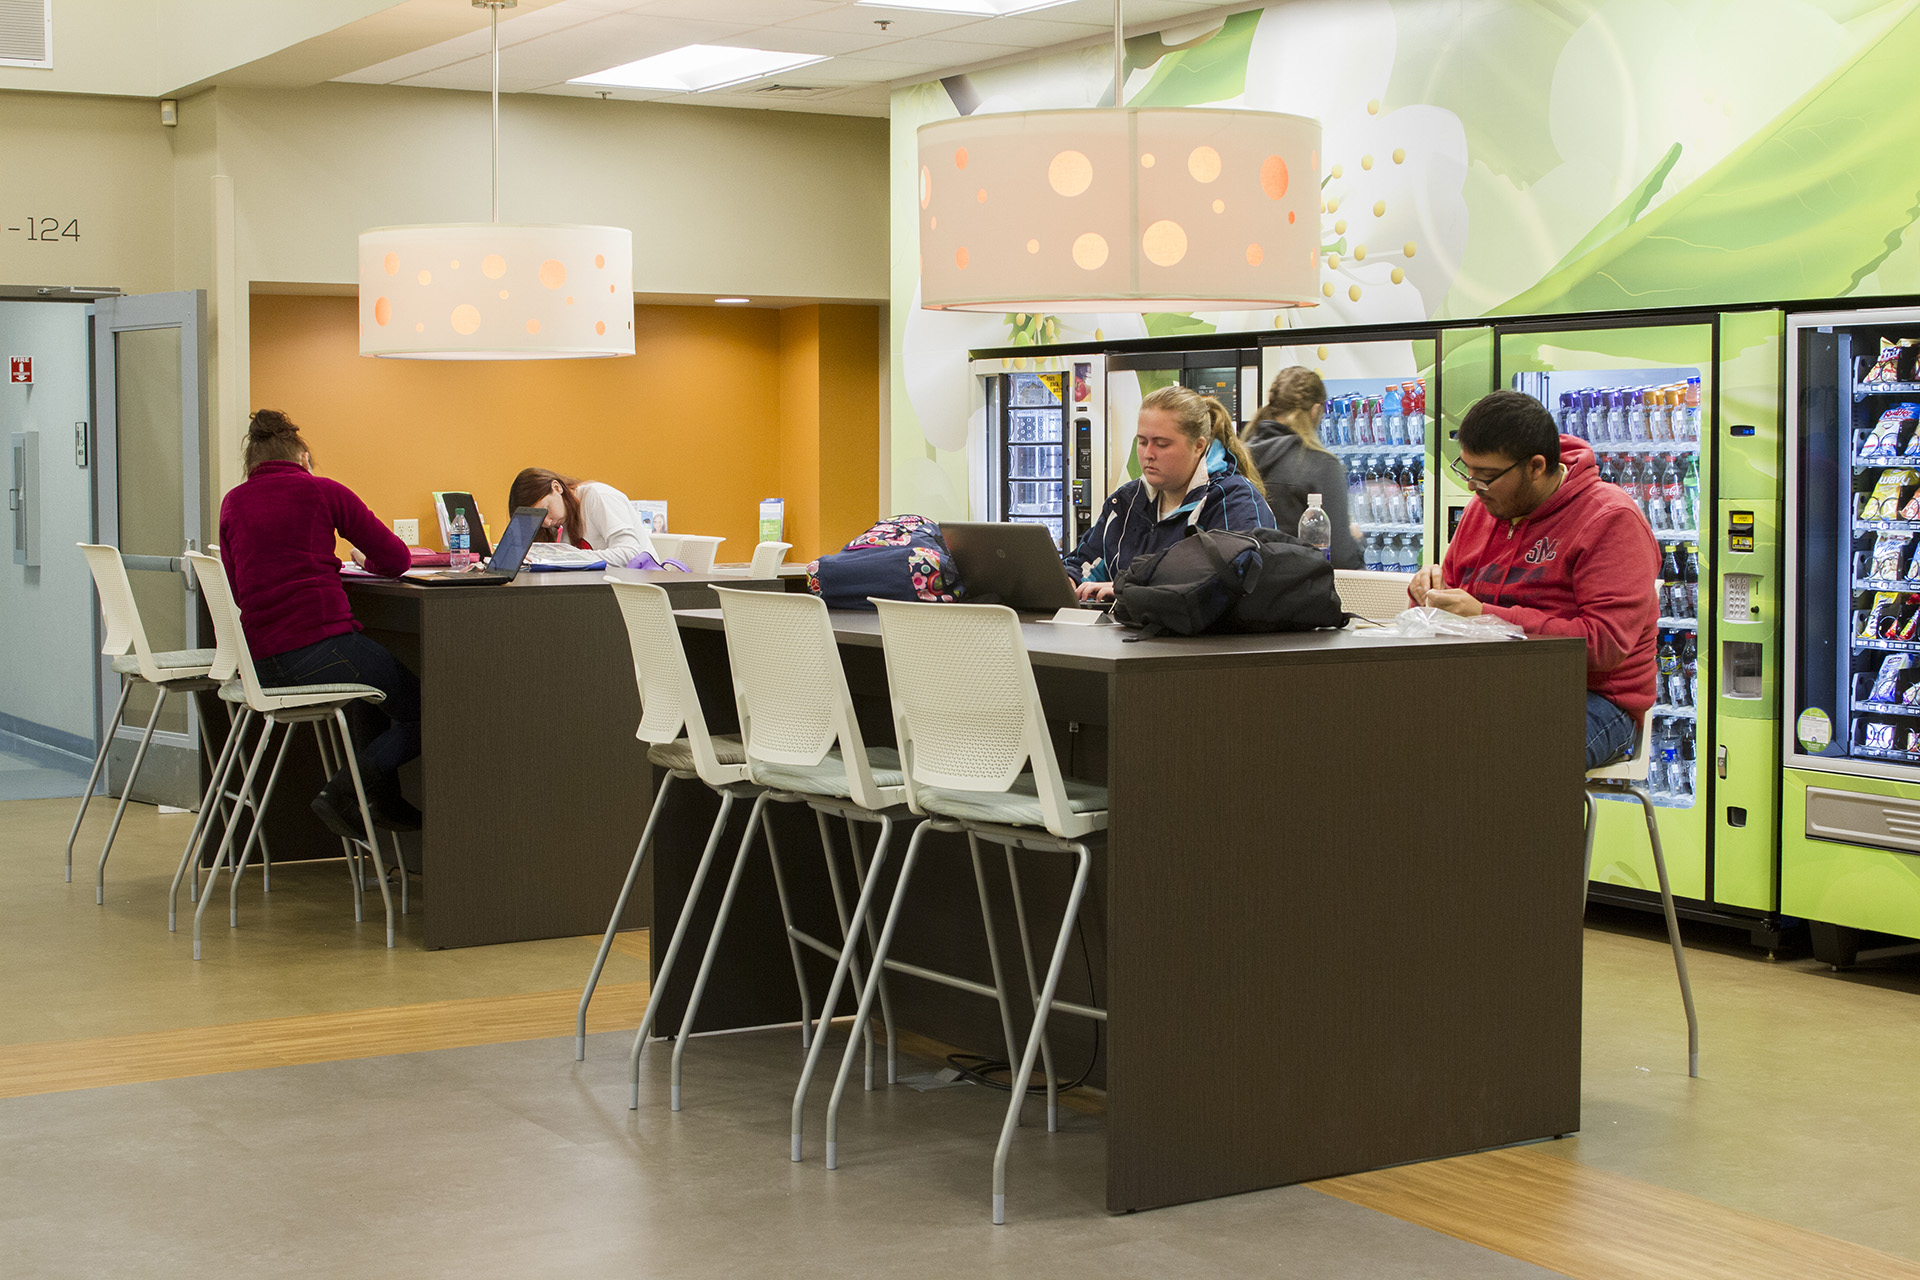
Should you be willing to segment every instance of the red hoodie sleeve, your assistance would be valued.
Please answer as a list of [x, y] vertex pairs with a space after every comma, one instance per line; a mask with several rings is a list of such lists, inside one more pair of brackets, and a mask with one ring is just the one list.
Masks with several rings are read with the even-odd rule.
[[1659, 552], [1639, 514], [1623, 507], [1602, 513], [1581, 531], [1580, 541], [1585, 544], [1569, 574], [1575, 596], [1575, 616], [1569, 619], [1524, 606], [1486, 605], [1483, 611], [1521, 626], [1529, 635], [1583, 638], [1590, 672], [1610, 672], [1624, 661], [1649, 620], [1657, 617], [1657, 599], [1652, 586], [1659, 576]]
[[335, 529], [366, 557], [366, 570], [379, 576], [400, 577], [412, 566], [411, 554], [406, 545], [347, 487], [329, 480], [325, 485]]

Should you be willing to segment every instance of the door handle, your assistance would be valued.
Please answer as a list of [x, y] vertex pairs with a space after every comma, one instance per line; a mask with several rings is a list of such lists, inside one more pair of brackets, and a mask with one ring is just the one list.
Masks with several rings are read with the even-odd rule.
[[1728, 747], [1722, 743], [1717, 749], [1717, 774], [1719, 779], [1723, 780], [1727, 779], [1728, 757]]

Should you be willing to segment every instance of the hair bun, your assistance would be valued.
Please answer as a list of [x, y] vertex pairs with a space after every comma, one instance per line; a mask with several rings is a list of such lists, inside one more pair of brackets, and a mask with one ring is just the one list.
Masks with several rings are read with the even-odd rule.
[[252, 440], [261, 442], [298, 436], [298, 429], [282, 412], [263, 408], [255, 412], [250, 420], [249, 435]]

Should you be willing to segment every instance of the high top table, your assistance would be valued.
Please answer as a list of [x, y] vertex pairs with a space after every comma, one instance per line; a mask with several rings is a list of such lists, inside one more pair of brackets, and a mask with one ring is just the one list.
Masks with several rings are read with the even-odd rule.
[[[1110, 819], [1060, 998], [1104, 1004], [1110, 1014], [1100, 1055], [1087, 1020], [1056, 1014], [1048, 1028], [1059, 1073], [1105, 1079], [1108, 1209], [1127, 1212], [1569, 1133], [1579, 1128], [1585, 656], [1577, 640], [1494, 642], [1367, 640], [1351, 632], [1128, 640], [1123, 629], [1034, 622], [1023, 629], [1063, 770], [1109, 786]], [[763, 850], [756, 851], [703, 1006], [700, 1031], [793, 1021], [798, 999]], [[972, 872], [961, 836], [930, 837], [896, 941], [895, 958], [989, 979]], [[1005, 1055], [993, 1003], [896, 974], [889, 982], [901, 1025], [967, 1050]], [[663, 816], [653, 873], [655, 920], [665, 929], [676, 917], [716, 803], [687, 787]], [[893, 743], [876, 615], [834, 613], [841, 657], [869, 745]], [[801, 925], [835, 937], [810, 813], [772, 806]], [[677, 616], [713, 731], [736, 728], [719, 612], [693, 609]], [[1023, 854], [1021, 876], [1038, 950], [1057, 928], [1069, 868]], [[1020, 1027], [1029, 1016], [1001, 858], [986, 861]], [[661, 1033], [676, 1033], [695, 964], [681, 964], [665, 995]], [[687, 946], [697, 957], [712, 914], [706, 909]], [[703, 898], [716, 899], [731, 845]]]
[[[423, 751], [419, 764], [402, 771], [405, 788], [424, 813], [423, 832], [402, 837], [420, 850], [425, 890], [416, 900], [428, 949], [601, 933], [629, 866], [653, 796], [645, 745], [634, 737], [641, 710], [626, 631], [604, 571], [523, 574], [504, 586], [424, 586], [409, 580], [342, 575], [353, 611], [368, 635], [386, 645], [422, 679]], [[341, 845], [309, 812], [308, 802], [323, 780], [311, 733], [297, 736], [266, 822], [275, 859], [338, 858]], [[696, 574], [618, 570], [612, 576], [660, 584], [678, 605], [714, 606], [714, 584], [782, 591], [785, 580], [748, 580], [744, 569]], [[624, 917], [629, 927], [646, 927], [650, 906], [644, 881]], [[216, 699], [202, 698], [203, 711], [225, 716]]]

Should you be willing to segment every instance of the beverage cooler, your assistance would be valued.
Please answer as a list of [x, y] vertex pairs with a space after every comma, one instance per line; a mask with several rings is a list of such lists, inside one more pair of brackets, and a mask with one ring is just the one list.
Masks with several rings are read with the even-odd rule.
[[1356, 525], [1365, 569], [1411, 573], [1438, 558], [1430, 514], [1434, 509], [1431, 477], [1436, 474], [1438, 389], [1436, 334], [1413, 337], [1267, 347], [1262, 364], [1267, 385], [1280, 370], [1297, 364], [1320, 371], [1329, 399], [1319, 428], [1322, 441], [1343, 463], [1347, 474], [1349, 519]]
[[[1539, 398], [1567, 434], [1591, 445], [1602, 480], [1621, 487], [1647, 522], [1661, 551], [1654, 589], [1659, 601], [1656, 701], [1641, 730], [1652, 735], [1649, 780], [1674, 893], [1689, 900], [1693, 914], [1754, 920], [1756, 936], [1772, 941], [1779, 907], [1772, 844], [1772, 797], [1778, 758], [1767, 740], [1777, 722], [1766, 671], [1773, 662], [1772, 597], [1778, 586], [1772, 535], [1778, 501], [1776, 412], [1780, 316], [1772, 312], [1650, 318], [1645, 321], [1497, 327], [1494, 358], [1497, 382]], [[1601, 802], [1592, 869], [1593, 897], [1645, 906], [1659, 889], [1638, 802]]]
[[971, 451], [972, 509], [984, 520], [1042, 524], [1063, 551], [1075, 546], [1097, 513], [1108, 491], [1105, 431], [1105, 362], [1100, 356], [1082, 355], [976, 360], [969, 367], [985, 407], [984, 447]]
[[1851, 962], [1873, 933], [1920, 937], [1920, 473], [1920, 309], [1795, 315], [1788, 323], [1788, 572], [1791, 585], [1787, 677], [1789, 722], [1785, 727], [1781, 854], [1784, 909], [1813, 923], [1816, 953], [1836, 963]]

